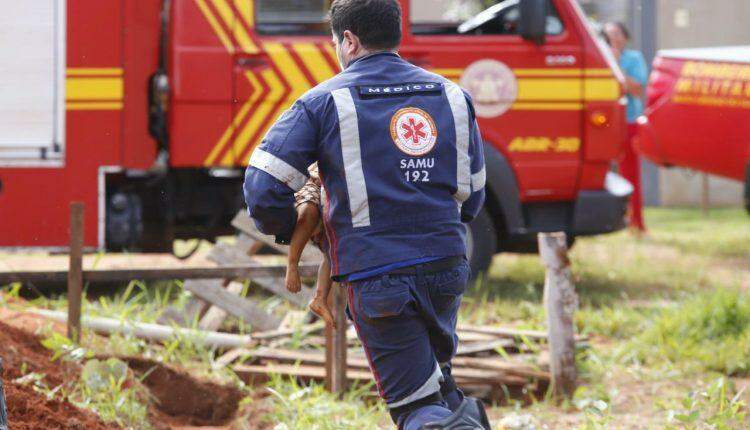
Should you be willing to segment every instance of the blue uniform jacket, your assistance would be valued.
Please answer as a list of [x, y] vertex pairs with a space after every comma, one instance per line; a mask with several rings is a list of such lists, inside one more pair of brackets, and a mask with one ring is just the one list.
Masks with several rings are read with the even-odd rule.
[[341, 73], [304, 94], [275, 123], [251, 155], [245, 178], [244, 193], [249, 213], [261, 232], [276, 236], [279, 243], [288, 243], [296, 222], [293, 193], [301, 188], [307, 179], [307, 167], [317, 161], [323, 186], [322, 213], [334, 278], [370, 268], [414, 259], [465, 254], [466, 224], [476, 216], [484, 201], [485, 170], [481, 139], [470, 97], [453, 82], [411, 64], [392, 53], [378, 53], [358, 59]]

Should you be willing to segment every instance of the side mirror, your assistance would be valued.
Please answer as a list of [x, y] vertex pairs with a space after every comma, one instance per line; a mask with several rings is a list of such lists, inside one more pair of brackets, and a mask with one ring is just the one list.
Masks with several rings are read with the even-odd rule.
[[519, 33], [525, 39], [530, 40], [541, 46], [545, 43], [548, 0], [520, 0], [520, 10]]

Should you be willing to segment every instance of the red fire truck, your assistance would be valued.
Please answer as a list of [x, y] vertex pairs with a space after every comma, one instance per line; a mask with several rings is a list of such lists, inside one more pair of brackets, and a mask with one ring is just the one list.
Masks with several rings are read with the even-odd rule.
[[[244, 165], [269, 126], [300, 94], [339, 71], [325, 18], [328, 0], [48, 0], [8, 2], [0, 19], [1, 68], [0, 101], [0, 247], [63, 248], [67, 242], [68, 202], [81, 200], [86, 204], [85, 246], [102, 250], [171, 251], [175, 239], [210, 239], [232, 233], [229, 220], [242, 207], [241, 192]], [[475, 11], [465, 8], [473, 2], [402, 0], [404, 15], [402, 57], [460, 83], [473, 94], [486, 147], [488, 194], [485, 210], [472, 226], [471, 250], [474, 269], [486, 268], [493, 253], [503, 250], [532, 250], [536, 231], [563, 230], [574, 236], [609, 232], [622, 228], [629, 184], [610, 171], [610, 162], [617, 157], [625, 137], [621, 75], [574, 0], [500, 0], [486, 8], [487, 1], [475, 0]]]
[[745, 182], [747, 207], [750, 211], [750, 171], [747, 167], [750, 160], [750, 46], [681, 49], [660, 51], [655, 59], [647, 90], [648, 103], [643, 116], [639, 118], [639, 148], [642, 153], [657, 163], [666, 166], [683, 166]]

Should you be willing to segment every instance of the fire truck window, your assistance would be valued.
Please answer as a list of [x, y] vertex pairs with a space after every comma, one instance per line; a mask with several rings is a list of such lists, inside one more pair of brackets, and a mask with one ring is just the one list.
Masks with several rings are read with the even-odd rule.
[[326, 18], [332, 0], [256, 0], [256, 31], [261, 34], [284, 35], [330, 35], [330, 28]]
[[[416, 35], [513, 35], [518, 34], [518, 24], [520, 15], [518, 7], [519, 0], [411, 0], [410, 7], [411, 32]], [[548, 0], [547, 34], [554, 35], [562, 33], [564, 27], [552, 2]]]

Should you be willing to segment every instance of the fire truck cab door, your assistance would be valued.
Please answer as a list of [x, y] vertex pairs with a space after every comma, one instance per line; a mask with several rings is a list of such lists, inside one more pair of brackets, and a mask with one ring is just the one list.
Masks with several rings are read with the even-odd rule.
[[522, 197], [525, 201], [569, 199], [575, 196], [581, 162], [580, 149], [582, 126], [582, 50], [579, 36], [565, 14], [554, 6], [566, 3], [549, 0], [548, 7], [546, 42], [542, 45], [523, 39], [518, 33], [520, 13], [518, 0], [497, 0], [489, 8], [485, 8], [486, 1], [447, 2], [443, 7], [425, 8], [421, 0], [409, 0], [408, 30], [401, 54], [405, 58], [457, 82], [471, 94], [484, 141], [506, 155], [514, 169]]
[[[29, 166], [59, 164], [63, 163], [64, 147], [65, 94], [65, 0], [42, 0], [30, 1], [0, 0], [3, 12], [0, 16], [0, 73], [2, 77], [0, 81], [0, 165]], [[73, 85], [72, 91], [81, 90]]]
[[[235, 165], [245, 165], [254, 147], [259, 144], [269, 127], [294, 101], [312, 87], [334, 75], [338, 70], [331, 44], [331, 36], [326, 20], [330, 0], [244, 0], [235, 2], [235, 54], [233, 60], [233, 84], [234, 100], [233, 113], [235, 132], [232, 141], [231, 155]], [[226, 160], [230, 157], [227, 151]]]

